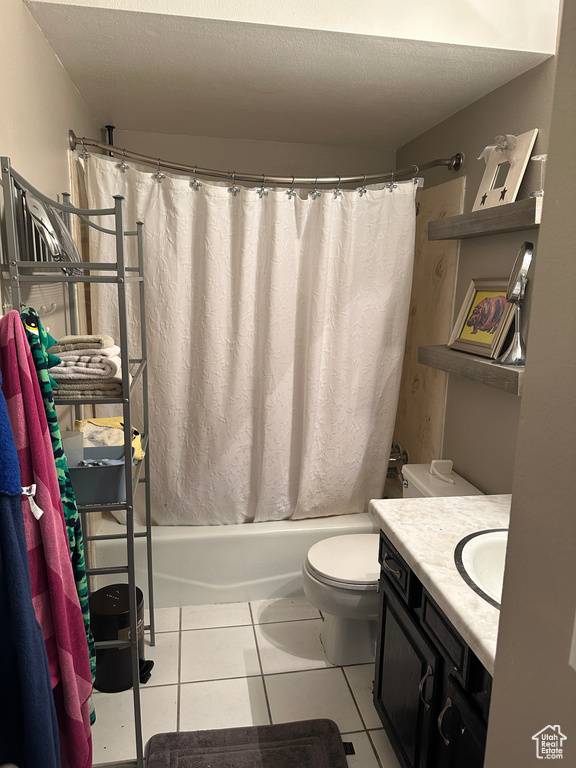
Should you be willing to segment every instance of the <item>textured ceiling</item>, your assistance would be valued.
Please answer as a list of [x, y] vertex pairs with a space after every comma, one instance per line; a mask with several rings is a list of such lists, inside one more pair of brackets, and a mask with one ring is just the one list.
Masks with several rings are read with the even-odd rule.
[[109, 123], [122, 130], [321, 144], [336, 144], [395, 149], [457, 111], [546, 59], [548, 54], [415, 41], [314, 30], [40, 2], [28, 2], [28, 7], [96, 118], [103, 125]]

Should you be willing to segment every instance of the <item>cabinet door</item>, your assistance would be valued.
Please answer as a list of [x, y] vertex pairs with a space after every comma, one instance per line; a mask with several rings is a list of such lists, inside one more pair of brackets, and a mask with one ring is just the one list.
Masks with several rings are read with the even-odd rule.
[[439, 768], [482, 768], [484, 762], [487, 728], [476, 708], [453, 677], [449, 675], [446, 693], [438, 720], [437, 759], [436, 763]]
[[384, 578], [381, 578], [380, 622], [376, 662], [376, 675], [374, 695], [374, 703], [397, 755], [404, 768], [429, 768], [430, 738], [439, 666], [439, 656]]

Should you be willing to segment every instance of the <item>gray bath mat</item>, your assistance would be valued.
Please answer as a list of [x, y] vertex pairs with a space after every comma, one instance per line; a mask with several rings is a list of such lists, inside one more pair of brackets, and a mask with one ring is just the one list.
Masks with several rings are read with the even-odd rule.
[[148, 747], [147, 768], [347, 768], [347, 762], [341, 737], [337, 726], [331, 719], [316, 719], [275, 725], [158, 734], [151, 738]]

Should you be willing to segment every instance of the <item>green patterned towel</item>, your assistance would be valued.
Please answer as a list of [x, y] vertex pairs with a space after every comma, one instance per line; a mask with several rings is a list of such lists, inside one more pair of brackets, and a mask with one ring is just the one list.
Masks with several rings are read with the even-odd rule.
[[22, 311], [20, 316], [23, 323], [35, 366], [46, 413], [51, 439], [67, 531], [76, 586], [82, 611], [88, 646], [93, 683], [94, 682], [96, 661], [94, 642], [90, 626], [90, 618], [82, 530], [74, 492], [69, 475], [54, 403], [51, 383], [48, 368], [57, 364], [59, 359], [47, 353], [47, 349], [55, 344], [55, 340], [45, 331], [36, 310], [27, 308]]

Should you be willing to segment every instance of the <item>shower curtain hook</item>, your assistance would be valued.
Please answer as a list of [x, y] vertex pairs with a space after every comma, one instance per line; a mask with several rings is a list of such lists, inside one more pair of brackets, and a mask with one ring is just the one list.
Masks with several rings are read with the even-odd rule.
[[122, 155], [121, 162], [115, 166], [122, 172], [123, 173], [124, 173], [131, 167], [126, 164], [125, 159], [125, 149], [122, 149]]
[[334, 191], [334, 199], [336, 199], [343, 194], [340, 188], [341, 181], [341, 177], [339, 175], [338, 179], [338, 183], [337, 187]]
[[262, 183], [261, 187], [257, 188], [256, 190], [261, 200], [264, 195], [268, 195], [269, 190], [265, 187], [265, 176], [266, 175], [262, 174]]
[[363, 174], [363, 178], [362, 185], [358, 190], [359, 197], [363, 197], [366, 193], [367, 195], [367, 190], [365, 185], [366, 181], [366, 174]]
[[160, 183], [166, 178], [166, 174], [162, 173], [160, 169], [161, 158], [158, 158], [157, 165], [157, 171], [155, 175], [154, 173], [154, 178], [156, 179], [158, 183]]
[[79, 156], [84, 160], [87, 160], [90, 156], [90, 155], [86, 149], [83, 139], [81, 139], [82, 151]]
[[233, 171], [232, 174], [232, 186], [228, 188], [228, 192], [232, 194], [235, 198], [238, 193], [240, 189], [235, 183], [235, 171]]
[[397, 188], [397, 184], [395, 182], [395, 176], [394, 171], [390, 171], [391, 177], [391, 181], [386, 185], [390, 192], [394, 191], [392, 190], [396, 188]]
[[294, 188], [294, 182], [295, 178], [293, 174], [290, 189], [286, 191], [289, 200], [290, 199], [296, 196], [296, 192]]
[[196, 177], [196, 166], [194, 166], [193, 178], [190, 182], [190, 187], [194, 189], [196, 192], [202, 186], [202, 182], [199, 181]]
[[418, 165], [414, 164], [413, 163], [412, 167], [415, 168], [413, 179], [414, 184], [418, 184], [418, 178], [419, 169]]
[[315, 186], [313, 192], [310, 193], [310, 197], [314, 200], [321, 195], [321, 192], [318, 190], [317, 185], [318, 181], [318, 177], [316, 177], [315, 182]]

